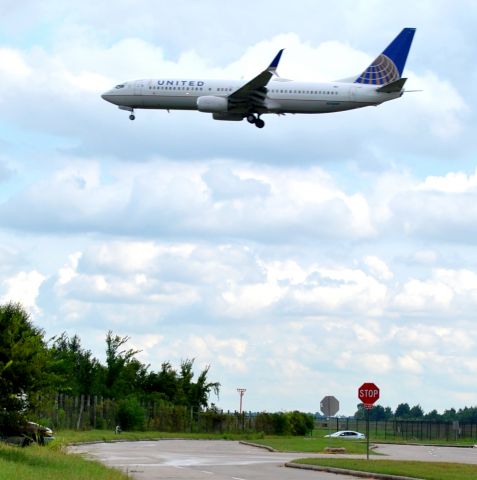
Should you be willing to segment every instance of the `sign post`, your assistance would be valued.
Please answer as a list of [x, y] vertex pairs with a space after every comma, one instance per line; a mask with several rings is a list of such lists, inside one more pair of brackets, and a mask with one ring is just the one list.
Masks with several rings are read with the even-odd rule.
[[366, 430], [367, 452], [367, 460], [369, 460], [369, 412], [373, 407], [374, 403], [378, 400], [380, 396], [380, 392], [378, 387], [373, 383], [367, 382], [359, 387], [358, 392], [358, 397], [364, 405], [364, 407], [366, 410]]
[[330, 417], [334, 417], [339, 410], [339, 401], [333, 396], [325, 396], [320, 403], [320, 409], [323, 414], [328, 418], [328, 424], [329, 434], [331, 435]]

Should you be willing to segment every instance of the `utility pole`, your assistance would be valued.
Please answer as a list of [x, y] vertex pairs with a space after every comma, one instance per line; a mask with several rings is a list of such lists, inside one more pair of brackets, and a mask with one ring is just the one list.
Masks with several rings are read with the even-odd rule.
[[240, 397], [240, 406], [239, 413], [242, 414], [242, 401], [244, 394], [246, 391], [246, 389], [244, 388], [237, 388], [237, 392], [239, 393]]

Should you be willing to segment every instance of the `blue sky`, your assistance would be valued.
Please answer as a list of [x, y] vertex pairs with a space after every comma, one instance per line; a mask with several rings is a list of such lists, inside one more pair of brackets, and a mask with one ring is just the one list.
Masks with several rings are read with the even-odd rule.
[[[243, 404], [247, 410], [318, 410], [321, 397], [334, 394], [341, 402], [342, 414], [354, 414], [359, 384], [371, 380], [381, 387], [381, 404], [395, 408], [400, 401], [420, 405], [426, 410], [477, 405], [476, 374], [477, 239], [476, 94], [472, 87], [477, 79], [475, 34], [476, 2], [405, 1], [390, 7], [385, 1], [300, 2], [240, 2], [240, 8], [212, 0], [199, 2], [118, 1], [112, 3], [43, 1], [3, 1], [0, 8], [0, 299], [22, 301], [49, 336], [64, 332], [79, 334], [85, 347], [102, 359], [106, 331], [131, 336], [131, 345], [142, 350], [141, 359], [155, 369], [163, 362], [195, 357], [198, 369], [211, 364], [210, 378], [223, 384], [218, 405], [225, 409], [238, 409], [237, 387], [248, 388]], [[423, 89], [381, 106], [332, 115], [269, 117], [263, 131], [242, 123], [213, 121], [208, 114], [192, 112], [138, 111], [136, 122], [100, 98], [101, 93], [122, 80], [156, 77], [250, 78], [262, 70], [281, 48], [286, 48], [278, 72], [287, 79], [330, 80], [360, 73], [403, 27], [418, 28], [405, 71], [410, 89]]]

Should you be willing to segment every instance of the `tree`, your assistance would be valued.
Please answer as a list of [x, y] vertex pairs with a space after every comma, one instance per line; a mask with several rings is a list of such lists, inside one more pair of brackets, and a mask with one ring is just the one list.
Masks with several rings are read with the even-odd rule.
[[46, 345], [43, 331], [35, 327], [32, 323], [29, 315], [19, 303], [9, 303], [0, 307], [0, 431], [5, 432], [15, 427], [31, 409], [35, 407], [39, 394], [48, 391], [56, 379], [53, 373], [53, 364]]
[[176, 371], [174, 370], [169, 362], [164, 362], [161, 367], [161, 371], [157, 373], [153, 371], [149, 372], [144, 382], [143, 387], [144, 392], [149, 395], [153, 394], [163, 400], [173, 403], [177, 397], [178, 389], [178, 376]]
[[[392, 417], [392, 411], [390, 407], [385, 407], [385, 408], [380, 405], [375, 405], [369, 412], [369, 419], [373, 421], [382, 421], [387, 420]], [[357, 404], [357, 410], [354, 416], [357, 419], [361, 420], [366, 418], [366, 411], [363, 403]]]
[[397, 418], [404, 419], [409, 418], [410, 414], [410, 407], [408, 403], [400, 403], [396, 409], [395, 414], [396, 419]]
[[69, 393], [73, 395], [94, 395], [99, 393], [101, 372], [104, 369], [96, 358], [92, 357], [91, 351], [82, 348], [79, 336], [75, 335], [71, 338], [64, 332], [58, 337], [53, 337], [53, 343], [50, 349], [52, 357], [55, 361], [55, 370], [62, 379], [62, 381], [58, 386], [58, 391], [64, 393]]
[[363, 403], [359, 403], [358, 405], [357, 403], [357, 410], [354, 415], [354, 418], [358, 420], [361, 420], [366, 418], [366, 412]]
[[185, 405], [192, 408], [197, 411], [203, 407], [207, 407], [209, 394], [212, 390], [218, 397], [220, 386], [220, 382], [207, 382], [207, 376], [210, 366], [207, 366], [200, 374], [196, 383], [192, 381], [194, 374], [192, 370], [194, 362], [194, 359], [187, 359], [181, 363], [181, 368], [178, 380], [178, 395], [175, 400], [175, 403]]
[[135, 355], [141, 352], [139, 350], [127, 349], [120, 349], [129, 341], [130, 337], [121, 337], [117, 335], [113, 336], [112, 331], [108, 331], [106, 338], [106, 361], [105, 384], [105, 396], [112, 398], [117, 398], [128, 395], [137, 391], [141, 383], [144, 383], [148, 366], [144, 365], [135, 358]]
[[386, 408], [385, 406], [385, 419], [387, 420], [392, 419], [394, 415], [393, 414], [391, 407], [387, 406]]
[[452, 421], [457, 420], [457, 413], [455, 409], [453, 408], [445, 410], [442, 416], [444, 421]]
[[196, 383], [192, 387], [190, 392], [189, 403], [193, 408], [199, 409], [202, 407], [206, 408], [208, 405], [208, 400], [211, 390], [218, 398], [219, 394], [220, 384], [219, 382], [207, 382], [207, 375], [210, 368], [210, 364], [200, 373]]
[[464, 407], [464, 409], [459, 409], [458, 413], [458, 417], [460, 421], [472, 423], [476, 423], [477, 421], [477, 407]]
[[415, 419], [420, 419], [424, 416], [424, 412], [420, 405], [414, 405], [410, 410], [409, 414], [410, 418]]
[[441, 420], [441, 415], [436, 411], [438, 410], [434, 409], [433, 410], [425, 415], [425, 418], [431, 420]]

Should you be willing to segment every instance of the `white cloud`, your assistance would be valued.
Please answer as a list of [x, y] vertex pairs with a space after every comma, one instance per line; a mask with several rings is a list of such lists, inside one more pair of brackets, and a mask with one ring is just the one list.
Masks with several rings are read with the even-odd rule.
[[39, 290], [46, 277], [35, 269], [31, 271], [27, 272], [22, 271], [12, 277], [5, 279], [3, 282], [5, 289], [4, 293], [2, 297], [2, 302], [19, 302], [27, 309], [35, 314], [41, 313], [36, 303], [39, 294]]
[[424, 371], [422, 366], [417, 359], [414, 358], [410, 355], [406, 355], [399, 358], [398, 361], [399, 366], [406, 372], [412, 374], [420, 374]]
[[475, 192], [477, 185], [477, 172], [469, 175], [464, 172], [450, 172], [443, 176], [430, 176], [426, 178], [422, 184], [417, 187], [417, 190], [424, 191], [448, 193], [458, 193]]
[[319, 274], [318, 285], [309, 287], [305, 285], [293, 292], [292, 297], [298, 304], [313, 304], [318, 308], [330, 311], [341, 310], [351, 310], [357, 312], [366, 312], [371, 315], [378, 315], [385, 303], [387, 294], [387, 287], [379, 282], [374, 278], [357, 269], [339, 268], [318, 268], [316, 273]]
[[0, 73], [4, 80], [7, 79], [11, 81], [23, 80], [27, 78], [32, 74], [32, 70], [25, 59], [19, 51], [11, 48], [4, 48], [0, 48]]
[[[79, 333], [86, 347], [101, 355], [107, 329], [130, 336], [133, 347], [143, 349], [141, 358], [157, 370], [163, 361], [196, 357], [198, 369], [211, 363], [211, 378], [224, 384], [219, 405], [228, 408], [236, 404], [236, 386], [245, 385], [250, 409], [316, 409], [318, 400], [331, 389], [340, 397], [343, 413], [354, 413], [356, 390], [363, 377], [373, 377], [384, 389], [383, 404], [411, 403], [440, 409], [477, 399], [468, 389], [475, 374], [477, 259], [473, 246], [477, 231], [475, 151], [475, 93], [468, 89], [475, 47], [472, 17], [472, 3], [439, 2], [436, 8], [406, 2], [393, 11], [392, 21], [381, 13], [383, 2], [349, 1], [323, 8], [311, 0], [288, 12], [244, 0], [256, 13], [245, 26], [237, 15], [221, 22], [229, 7], [211, 2], [182, 5], [159, 13], [154, 2], [139, 0], [133, 10], [128, 0], [117, 0], [114, 9], [86, 0], [72, 7], [59, 1], [31, 2], [27, 0], [1, 6], [0, 25], [10, 41], [0, 47], [1, 98], [4, 115], [0, 145], [7, 174], [0, 173], [2, 183], [0, 273], [3, 294], [25, 302], [49, 333]], [[266, 128], [260, 131], [245, 123], [213, 122], [208, 115], [192, 112], [138, 111], [135, 123], [98, 96], [103, 90], [125, 79], [162, 76], [250, 78], [267, 66], [279, 48], [286, 48], [278, 71], [283, 77], [316, 80], [346, 77], [360, 72], [395, 35], [397, 24], [419, 26], [406, 71], [409, 89], [424, 89], [376, 108], [323, 116], [268, 116]], [[342, 27], [337, 34], [335, 19], [340, 18]], [[165, 28], [157, 30], [157, 14]], [[202, 25], [215, 24], [210, 32]], [[247, 43], [236, 36], [239, 29]]]
[[424, 310], [433, 309], [440, 310], [449, 308], [450, 304], [454, 297], [454, 293], [450, 287], [443, 282], [431, 280], [422, 281], [415, 279], [410, 279], [403, 287], [402, 292], [397, 295], [395, 299], [395, 303], [399, 307], [410, 311], [417, 312]]
[[364, 262], [369, 268], [374, 275], [379, 279], [388, 280], [392, 279], [394, 275], [384, 261], [377, 257], [372, 255], [365, 257]]

